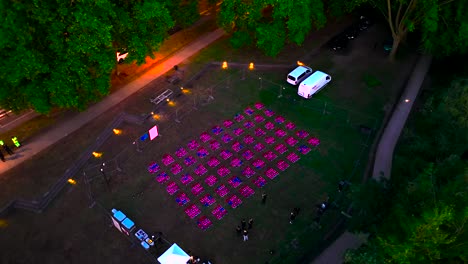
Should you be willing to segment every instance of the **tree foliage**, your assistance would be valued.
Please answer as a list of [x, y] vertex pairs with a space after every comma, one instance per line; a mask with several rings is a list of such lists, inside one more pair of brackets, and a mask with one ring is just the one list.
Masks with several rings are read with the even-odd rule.
[[198, 8], [199, 1], [195, 0], [166, 0], [165, 4], [169, 10], [170, 14], [174, 21], [175, 25], [185, 28], [192, 25], [194, 23], [199, 19], [200, 15]]
[[[458, 79], [444, 89], [438, 90], [427, 99], [423, 107], [406, 130], [400, 142], [395, 158], [393, 175], [389, 183], [384, 184], [385, 188], [369, 184], [358, 189], [353, 195], [356, 207], [364, 212], [354, 214], [352, 221], [357, 222], [363, 221], [363, 224], [354, 225], [355, 229], [372, 233], [372, 238], [366, 246], [347, 254], [347, 263], [429, 263], [463, 263], [468, 261], [468, 254], [465, 249], [468, 238], [466, 227], [468, 223], [468, 161], [460, 156], [467, 151], [468, 139], [466, 117], [467, 113], [466, 102], [468, 97], [466, 79]], [[380, 208], [375, 203], [382, 203]], [[379, 189], [386, 190], [379, 193]], [[362, 197], [367, 197], [367, 202]]]
[[142, 63], [147, 55], [152, 55], [166, 36], [167, 29], [173, 26], [173, 22], [166, 7], [158, 1], [130, 1], [108, 0], [93, 1], [89, 0], [75, 1], [34, 0], [30, 1], [0, 1], [1, 19], [0, 28], [0, 49], [3, 55], [3, 62], [0, 66], [0, 78], [3, 86], [0, 92], [0, 105], [4, 108], [19, 110], [32, 108], [41, 113], [47, 113], [54, 107], [83, 109], [91, 102], [96, 101], [109, 92], [110, 76], [116, 65], [116, 50], [125, 48], [129, 53], [129, 59]]
[[421, 43], [424, 50], [438, 56], [447, 56], [456, 53], [466, 53], [468, 50], [468, 15], [468, 2], [461, 0], [354, 0], [348, 2], [348, 9], [353, 9], [361, 5], [369, 3], [379, 10], [385, 18], [391, 31], [393, 39], [393, 45], [390, 57], [393, 60], [400, 44], [406, 38], [407, 34], [418, 31], [422, 36]]
[[277, 0], [228, 0], [222, 2], [218, 23], [223, 29], [232, 34], [231, 41], [234, 47], [240, 47], [253, 44], [270, 56], [276, 56], [288, 41], [300, 45], [304, 42], [306, 36], [311, 31], [313, 27], [320, 28], [324, 26], [326, 22], [325, 12], [323, 2], [319, 0], [280, 1]]

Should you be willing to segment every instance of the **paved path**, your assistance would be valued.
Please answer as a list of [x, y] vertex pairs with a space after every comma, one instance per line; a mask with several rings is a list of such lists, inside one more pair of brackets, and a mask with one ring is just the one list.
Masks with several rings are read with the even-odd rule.
[[[381, 175], [388, 179], [391, 175], [391, 170], [393, 154], [396, 144], [400, 136], [402, 130], [411, 111], [414, 102], [418, 94], [430, 66], [432, 57], [428, 56], [421, 56], [413, 70], [404, 91], [393, 112], [380, 140], [374, 162], [373, 177], [378, 180]], [[363, 238], [355, 234], [345, 232], [318, 257], [311, 263], [316, 264], [339, 264], [343, 263], [344, 252], [348, 249], [358, 248], [364, 242]]]
[[87, 110], [68, 120], [59, 124], [47, 133], [37, 137], [26, 145], [22, 147], [21, 152], [15, 159], [0, 163], [0, 175], [12, 168], [13, 168], [47, 148], [78, 129], [109, 109], [141, 89], [146, 85], [155, 79], [161, 76], [170, 70], [172, 70], [174, 65], [178, 65], [224, 35], [224, 30], [219, 29], [206, 34], [174, 54], [134, 81], [126, 85], [121, 89], [105, 98], [100, 102], [94, 105]]
[[366, 239], [366, 237], [353, 234], [349, 232], [345, 232], [332, 244], [315, 259], [311, 264], [339, 264], [343, 263], [344, 252], [345, 253], [347, 249], [355, 249], [362, 245]]
[[373, 178], [378, 180], [382, 177], [389, 179], [391, 175], [392, 161], [395, 147], [414, 103], [431, 64], [432, 57], [430, 56], [422, 55], [418, 61], [413, 71], [405, 89], [400, 99], [397, 103], [396, 107], [389, 121], [386, 126], [377, 148], [374, 165], [372, 176]]

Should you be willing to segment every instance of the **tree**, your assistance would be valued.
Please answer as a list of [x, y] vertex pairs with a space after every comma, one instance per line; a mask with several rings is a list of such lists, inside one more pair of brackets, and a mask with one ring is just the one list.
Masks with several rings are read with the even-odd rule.
[[398, 239], [391, 235], [385, 238], [379, 237], [377, 239], [380, 248], [383, 252], [384, 257], [394, 263], [432, 263], [442, 260], [448, 262], [451, 260], [459, 259], [464, 261], [468, 261], [468, 254], [461, 252], [464, 242], [461, 238], [466, 231], [463, 227], [468, 221], [468, 210], [465, 208], [459, 219], [455, 219], [455, 213], [452, 207], [441, 205], [431, 210], [426, 210], [421, 218], [415, 220], [410, 224], [412, 225], [410, 233], [406, 236], [404, 240]]
[[0, 29], [0, 49], [3, 55], [3, 62], [0, 66], [0, 78], [3, 87], [0, 92], [0, 105], [5, 108], [19, 110], [32, 108], [41, 113], [47, 113], [54, 107], [84, 109], [91, 102], [95, 102], [110, 91], [110, 75], [116, 64], [116, 50], [123, 48], [129, 51], [129, 59], [143, 63], [146, 56], [153, 54], [165, 37], [167, 29], [174, 25], [165, 6], [156, 1], [114, 1], [110, 0], [94, 1], [89, 0], [68, 2], [49, 0], [35, 1], [0, 1], [1, 18]]
[[[366, 228], [376, 234], [375, 238], [369, 240], [367, 245], [355, 251], [347, 253], [346, 263], [434, 263], [438, 262], [445, 263], [468, 261], [468, 254], [463, 251], [468, 235], [465, 227], [468, 222], [468, 202], [466, 185], [464, 177], [458, 177], [459, 170], [448, 184], [437, 184], [438, 170], [431, 163], [418, 177], [408, 182], [406, 188], [401, 188], [396, 196], [384, 197], [393, 201], [391, 205], [383, 205], [380, 211], [386, 212], [386, 217], [374, 230]], [[453, 167], [467, 171], [466, 163], [464, 168], [452, 163]], [[374, 200], [376, 196], [368, 196], [368, 200]], [[454, 193], [458, 196], [456, 200], [452, 198]]]
[[147, 56], [154, 58], [154, 52], [158, 50], [163, 41], [167, 38], [167, 31], [174, 26], [174, 22], [164, 2], [154, 1], [138, 1], [112, 0], [114, 4], [116, 15], [112, 21], [113, 25], [111, 30], [113, 47], [114, 51], [120, 49], [126, 50], [129, 54], [126, 60], [129, 62], [134, 60], [139, 64], [143, 64]]
[[404, 41], [408, 33], [418, 31], [422, 33], [422, 46], [426, 51], [436, 55], [449, 55], [458, 52], [468, 52], [468, 16], [464, 16], [468, 11], [468, 2], [459, 0], [355, 0], [349, 2], [349, 10], [366, 3], [370, 3], [381, 12], [388, 24], [393, 38], [393, 44], [391, 52], [389, 56], [390, 60], [394, 60], [399, 47], [402, 41]]
[[[392, 185], [384, 179], [378, 182], [372, 178], [362, 185], [352, 185], [349, 193], [350, 197], [353, 202], [353, 211], [351, 220], [349, 227], [350, 231], [365, 232], [376, 232], [378, 226], [387, 216], [388, 212], [382, 209], [382, 207], [390, 207], [392, 199], [394, 195]], [[373, 199], [369, 199], [369, 197], [373, 197]]]
[[222, 2], [221, 9], [218, 19], [219, 25], [227, 32], [232, 34], [231, 39], [233, 46], [237, 48], [255, 43], [256, 46], [270, 56], [276, 56], [288, 41], [301, 45], [313, 27], [320, 28], [325, 25], [326, 19], [323, 2], [319, 0], [280, 1], [276, 0], [228, 0]]
[[426, 100], [421, 110], [417, 112], [407, 127], [396, 153], [393, 174], [389, 182], [385, 185], [390, 187], [387, 192], [379, 191], [379, 186], [371, 183], [361, 186], [356, 193], [351, 195], [356, 208], [360, 208], [363, 212], [354, 214], [351, 227], [355, 230], [370, 232], [372, 237], [366, 246], [347, 254], [346, 263], [468, 263], [468, 254], [466, 250], [468, 215], [468, 189], [466, 184], [468, 177], [468, 160], [461, 158], [468, 144], [466, 114], [467, 116], [466, 99], [468, 93], [466, 79], [458, 78], [449, 85], [444, 82], [444, 86], [435, 88], [433, 94]]
[[174, 24], [183, 28], [190, 26], [198, 20], [200, 16], [198, 8], [198, 1], [194, 0], [166, 0], [165, 4], [170, 13], [170, 14], [174, 21]]

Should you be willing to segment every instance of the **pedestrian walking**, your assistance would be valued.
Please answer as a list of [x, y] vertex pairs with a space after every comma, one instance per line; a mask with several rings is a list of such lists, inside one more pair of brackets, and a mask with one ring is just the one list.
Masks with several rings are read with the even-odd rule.
[[239, 236], [242, 232], [242, 230], [240, 226], [239, 225], [236, 227], [236, 231]]
[[294, 220], [295, 220], [296, 216], [294, 212], [291, 212], [290, 214], [289, 221], [290, 219], [290, 223], [291, 225]]
[[264, 193], [262, 195], [262, 201], [261, 199], [262, 204], [265, 204], [266, 202], [267, 195], [268, 194]]
[[248, 231], [244, 229], [243, 234], [243, 240], [244, 242], [248, 240]]
[[341, 192], [345, 190], [348, 185], [349, 185], [351, 184], [347, 181], [343, 181], [343, 180], [339, 182], [338, 185], [338, 191]]
[[244, 231], [246, 228], [246, 223], [245, 219], [242, 219], [241, 223], [241, 227]]
[[254, 221], [251, 217], [248, 222], [248, 229], [252, 229]]
[[1, 161], [6, 162], [5, 159], [5, 158], [2, 152], [0, 150], [0, 160], [3, 160]]
[[4, 150], [8, 153], [6, 154], [13, 155], [14, 153], [11, 149], [7, 144], [3, 144], [3, 146]]
[[296, 216], [298, 215], [301, 209], [299, 207], [295, 207], [294, 209], [293, 207], [293, 211]]

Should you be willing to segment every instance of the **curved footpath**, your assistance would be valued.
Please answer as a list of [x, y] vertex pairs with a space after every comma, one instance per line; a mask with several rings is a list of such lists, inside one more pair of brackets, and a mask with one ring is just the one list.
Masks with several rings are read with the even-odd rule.
[[[432, 57], [427, 55], [422, 55], [418, 60], [413, 70], [403, 93], [398, 102], [390, 118], [380, 139], [376, 153], [372, 177], [377, 180], [383, 177], [389, 179], [391, 175], [391, 169], [394, 150], [402, 130], [411, 111], [413, 104], [416, 99], [423, 82], [431, 64]], [[346, 250], [357, 248], [365, 242], [363, 237], [349, 232], [345, 232], [332, 244], [319, 255], [312, 263], [315, 264], [339, 264], [343, 263], [343, 258]]]
[[141, 89], [155, 79], [161, 76], [170, 70], [172, 70], [174, 65], [178, 65], [224, 35], [224, 32], [221, 28], [202, 36], [187, 46], [183, 48], [134, 81], [133, 81], [85, 111], [70, 119], [62, 123], [60, 123], [47, 133], [36, 138], [21, 148], [21, 155], [16, 154], [15, 159], [11, 159], [6, 162], [0, 164], [0, 174], [1, 174], [13, 168], [47, 148], [80, 128], [98, 116], [127, 98]]
[[393, 158], [394, 150], [407, 119], [411, 111], [413, 105], [418, 95], [423, 82], [431, 64], [432, 57], [427, 55], [422, 55], [419, 59], [413, 71], [405, 89], [396, 106], [389, 121], [386, 126], [377, 148], [374, 165], [372, 176], [374, 179], [378, 180], [382, 177], [389, 179], [391, 175], [392, 162]]

